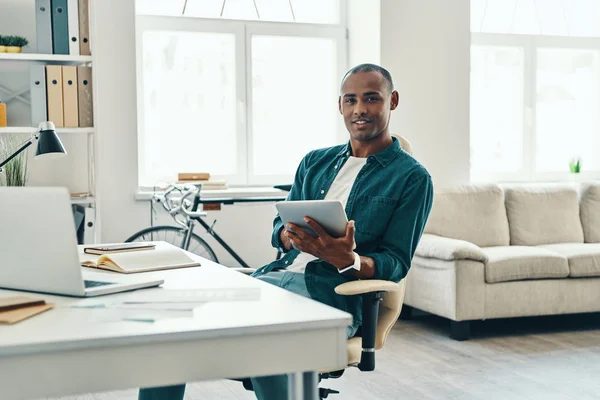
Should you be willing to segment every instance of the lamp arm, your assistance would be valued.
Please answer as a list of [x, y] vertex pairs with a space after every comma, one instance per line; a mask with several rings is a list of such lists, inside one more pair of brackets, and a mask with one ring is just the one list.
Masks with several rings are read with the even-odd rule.
[[37, 138], [38, 137], [34, 134], [28, 139], [19, 145], [20, 147], [6, 159], [4, 161], [0, 162], [0, 169], [10, 161], [33, 143], [33, 140]]

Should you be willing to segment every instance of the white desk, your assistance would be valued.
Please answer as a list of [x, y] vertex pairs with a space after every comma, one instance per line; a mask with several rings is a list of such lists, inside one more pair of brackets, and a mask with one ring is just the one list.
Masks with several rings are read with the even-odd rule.
[[[127, 321], [101, 322], [96, 318], [102, 310], [73, 308], [67, 307], [80, 299], [32, 293], [57, 304], [57, 308], [13, 325], [0, 326], [0, 397], [4, 400], [59, 396], [140, 387], [157, 386], [204, 380], [291, 373], [293, 398], [315, 400], [316, 375], [310, 371], [345, 367], [347, 362], [346, 343], [346, 326], [351, 323], [351, 315], [267, 284], [201, 258], [202, 267], [155, 272], [151, 275], [165, 279], [164, 288], [207, 288], [260, 286], [260, 299], [246, 302], [229, 301], [206, 303], [195, 310], [192, 318], [162, 320], [152, 323]], [[21, 292], [0, 290], [0, 297], [12, 296]], [[124, 296], [118, 293], [109, 297]]]

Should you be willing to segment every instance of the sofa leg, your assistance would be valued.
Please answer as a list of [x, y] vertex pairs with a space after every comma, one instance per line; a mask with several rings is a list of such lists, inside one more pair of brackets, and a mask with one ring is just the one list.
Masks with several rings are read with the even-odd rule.
[[401, 320], [411, 320], [413, 316], [413, 309], [412, 307], [407, 305], [403, 305], [401, 311], [399, 318]]
[[455, 321], [451, 320], [450, 323], [451, 331], [450, 338], [454, 340], [460, 341], [464, 341], [469, 339], [470, 333], [470, 321]]

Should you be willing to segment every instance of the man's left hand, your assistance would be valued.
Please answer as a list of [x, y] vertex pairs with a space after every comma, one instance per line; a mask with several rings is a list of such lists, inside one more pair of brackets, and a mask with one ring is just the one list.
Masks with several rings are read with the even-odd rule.
[[294, 224], [286, 224], [284, 233], [298, 250], [312, 255], [334, 266], [339, 270], [347, 267], [353, 264], [354, 260], [354, 255], [353, 253], [355, 241], [354, 236], [355, 233], [354, 220], [347, 223], [345, 236], [339, 238], [335, 238], [331, 236], [315, 221], [308, 217], [305, 217], [305, 221], [319, 237], [315, 238], [298, 226]]

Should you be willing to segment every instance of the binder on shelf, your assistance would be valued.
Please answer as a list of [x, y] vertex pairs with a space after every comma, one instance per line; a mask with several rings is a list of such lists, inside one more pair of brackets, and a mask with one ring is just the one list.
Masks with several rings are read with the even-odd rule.
[[30, 94], [32, 126], [38, 126], [40, 122], [48, 121], [47, 114], [46, 78], [46, 71], [44, 65], [30, 65]]
[[69, 43], [68, 20], [68, 9], [67, 0], [51, 0], [52, 10], [52, 30], [53, 52], [55, 54], [69, 55]]
[[91, 55], [91, 50], [89, 34], [89, 0], [78, 0], [78, 7], [79, 29], [79, 55]]
[[46, 71], [47, 101], [47, 114], [48, 120], [54, 122], [56, 127], [64, 127], [63, 106], [62, 70], [61, 65], [45, 65]]
[[79, 123], [80, 127], [94, 127], [93, 112], [93, 98], [92, 75], [92, 67], [82, 66], [77, 66], [77, 75], [78, 83], [77, 87], [78, 91], [78, 101]]
[[96, 243], [95, 236], [95, 231], [96, 217], [95, 208], [89, 207], [85, 207], [84, 216], [84, 236], [83, 240], [84, 244], [92, 244]]
[[69, 42], [69, 54], [76, 56], [80, 55], [79, 36], [79, 21], [78, 4], [78, 0], [68, 0], [67, 7], [68, 26]]
[[51, 0], [35, 0], [36, 13], [35, 11], [36, 19], [36, 39], [37, 53], [46, 54], [53, 54], [52, 31], [52, 23], [51, 14], [52, 10], [51, 5]]
[[62, 79], [63, 101], [63, 117], [64, 127], [69, 127], [71, 128], [79, 126], [78, 95], [77, 66], [62, 66]]

